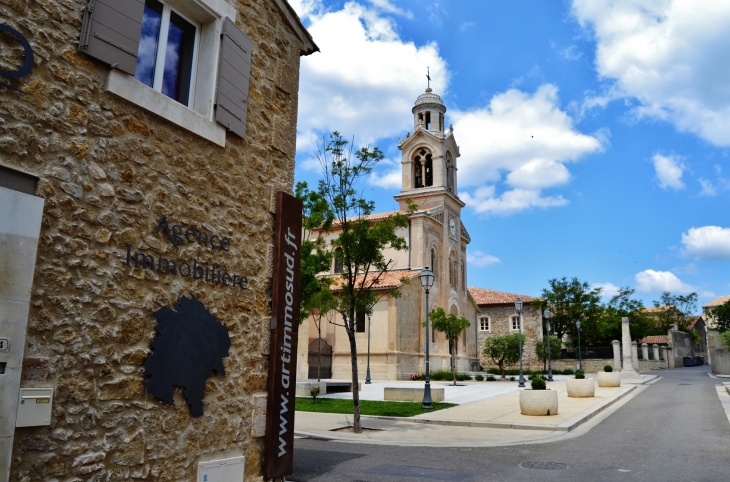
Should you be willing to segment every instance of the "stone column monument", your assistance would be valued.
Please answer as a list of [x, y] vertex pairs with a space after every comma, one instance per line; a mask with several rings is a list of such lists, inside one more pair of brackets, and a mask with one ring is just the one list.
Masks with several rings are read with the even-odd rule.
[[644, 361], [648, 361], [649, 359], [648, 343], [642, 343], [641, 350], [642, 348], [642, 356]]
[[632, 361], [634, 369], [638, 371], [639, 366], [638, 355], [638, 346], [637, 342], [632, 342], [631, 345]]
[[655, 361], [659, 361], [659, 347], [657, 344], [653, 344], [652, 346], [653, 352], [653, 356]]
[[613, 349], [613, 365], [615, 371], [620, 371], [621, 367], [621, 363], [620, 342], [617, 340], [612, 341]]
[[629, 317], [622, 317], [622, 341], [623, 363], [623, 367], [621, 371], [621, 378], [639, 378], [641, 377], [634, 367], [632, 357], [632, 345], [629, 326]]

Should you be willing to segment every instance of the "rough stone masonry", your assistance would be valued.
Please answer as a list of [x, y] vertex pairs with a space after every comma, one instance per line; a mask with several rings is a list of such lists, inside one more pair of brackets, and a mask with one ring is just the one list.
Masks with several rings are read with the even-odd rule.
[[[225, 148], [198, 137], [104, 90], [110, 67], [77, 52], [84, 0], [0, 0], [0, 21], [20, 31], [34, 47], [35, 65], [28, 77], [8, 82], [23, 92], [0, 90], [0, 165], [40, 177], [36, 194], [46, 200], [33, 288], [22, 386], [55, 387], [51, 427], [16, 428], [10, 479], [14, 482], [49, 480], [113, 481], [118, 480], [195, 481], [198, 461], [245, 455], [245, 481], [261, 480], [261, 472], [271, 290], [272, 194], [279, 190], [291, 192], [293, 183], [299, 61], [303, 45], [284, 9], [286, 2], [275, 0], [226, 0], [237, 9], [236, 25], [253, 40], [246, 140], [227, 134]], [[144, 362], [155, 334], [153, 312], [192, 292], [228, 328], [232, 346], [224, 362], [226, 375], [212, 375], [205, 388], [205, 416], [193, 418], [179, 389], [173, 407], [144, 392]], [[173, 276], [125, 264], [128, 244], [135, 251], [182, 260], [214, 260], [229, 272], [245, 275], [248, 289], [235, 289], [191, 277]], [[155, 229], [162, 215], [198, 232], [231, 239], [225, 250], [213, 250], [200, 242], [174, 246]], [[2, 41], [2, 63], [22, 63], [22, 46]]]

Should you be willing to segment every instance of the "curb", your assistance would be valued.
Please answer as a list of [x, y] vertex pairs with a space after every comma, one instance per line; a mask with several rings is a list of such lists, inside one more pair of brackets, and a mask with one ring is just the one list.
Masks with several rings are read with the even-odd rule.
[[[649, 385], [659, 381], [662, 377], [655, 377], [641, 383], [633, 384], [629, 390], [613, 396], [588, 410], [556, 426], [549, 426], [532, 424], [516, 423], [485, 422], [454, 420], [408, 419], [401, 417], [373, 416], [362, 416], [363, 421], [368, 419], [385, 420], [412, 423], [461, 427], [530, 430], [542, 431], [546, 434], [533, 440], [551, 438], [559, 434], [565, 435], [610, 407], [619, 401], [636, 391], [640, 386]], [[295, 431], [296, 436], [325, 441], [353, 442], [366, 443], [375, 443], [371, 440], [367, 441], [320, 432], [309, 432]], [[412, 442], [377, 441], [378, 444], [387, 445], [411, 445]], [[418, 446], [449, 446], [453, 444], [439, 442], [429, 443], [419, 442]], [[464, 446], [470, 446], [475, 444], [467, 444]]]

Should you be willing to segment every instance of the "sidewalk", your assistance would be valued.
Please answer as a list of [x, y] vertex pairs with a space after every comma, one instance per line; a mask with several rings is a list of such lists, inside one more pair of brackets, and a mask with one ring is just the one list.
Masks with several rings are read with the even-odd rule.
[[[614, 388], [596, 387], [596, 397], [579, 399], [567, 397], [565, 377], [549, 384], [550, 388], [558, 391], [559, 405], [559, 415], [536, 417], [519, 414], [519, 389], [513, 384], [478, 382], [476, 387], [454, 387], [446, 392], [446, 402], [462, 397], [465, 401], [458, 406], [410, 418], [367, 416], [361, 417], [363, 427], [368, 430], [360, 435], [337, 430], [351, 426], [352, 415], [305, 412], [297, 412], [295, 419], [295, 433], [301, 436], [345, 442], [394, 445], [445, 446], [496, 446], [530, 443], [539, 443], [563, 438], [580, 426], [583, 434], [659, 378], [653, 375], [646, 375], [640, 380], [622, 380], [622, 387]], [[383, 382], [362, 391], [369, 393], [367, 399], [374, 399], [375, 393], [385, 386], [397, 386], [406, 383], [413, 387], [412, 382]], [[332, 394], [340, 398], [346, 398], [348, 394]]]

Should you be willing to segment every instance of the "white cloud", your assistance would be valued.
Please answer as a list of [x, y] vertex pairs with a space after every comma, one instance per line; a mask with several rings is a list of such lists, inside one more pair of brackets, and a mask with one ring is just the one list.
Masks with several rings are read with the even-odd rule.
[[475, 22], [463, 22], [459, 29], [462, 33], [463, 32], [467, 30], [475, 25]]
[[664, 189], [671, 188], [675, 190], [680, 190], [685, 188], [682, 178], [685, 167], [679, 156], [664, 156], [656, 153], [652, 158], [659, 186]]
[[501, 263], [500, 259], [496, 257], [482, 252], [478, 250], [475, 250], [467, 253], [467, 261], [468, 263], [477, 267], [486, 267], [490, 265], [495, 264]]
[[368, 183], [373, 186], [379, 187], [385, 189], [400, 189], [402, 185], [402, 170], [401, 163], [393, 160], [386, 159], [380, 163], [379, 172], [373, 172], [368, 179]]
[[394, 5], [388, 0], [369, 0], [371, 4], [372, 4], [380, 10], [384, 12], [402, 16], [409, 19], [413, 19], [413, 15], [410, 11], [402, 9]]
[[698, 180], [702, 188], [700, 195], [705, 196], [713, 197], [717, 195], [717, 187], [710, 181], [703, 178], [699, 178]]
[[718, 261], [730, 259], [730, 228], [725, 228], [718, 226], [705, 226], [697, 228], [690, 228], [687, 232], [682, 234], [682, 242], [684, 246], [683, 255], [702, 261]]
[[605, 298], [611, 298], [619, 294], [620, 289], [621, 288], [609, 282], [604, 283], [599, 283], [592, 285], [592, 288], [602, 288], [601, 296]]
[[[541, 190], [566, 185], [572, 178], [565, 164], [574, 161], [589, 153], [600, 151], [605, 134], [592, 136], [580, 133], [574, 128], [573, 121], [558, 105], [557, 88], [550, 84], [544, 84], [532, 95], [516, 89], [495, 95], [485, 107], [453, 113], [455, 135], [465, 155], [459, 162], [459, 182], [462, 188], [478, 187], [473, 193], [466, 190], [459, 194], [466, 203], [480, 213], [508, 214], [533, 207], [549, 207], [566, 205], [568, 201], [561, 196], [543, 196]], [[501, 182], [508, 187], [497, 195], [497, 185]]]
[[366, 145], [409, 129], [411, 122], [410, 111], [416, 98], [426, 89], [426, 67], [430, 67], [433, 87], [442, 95], [448, 90], [449, 74], [445, 60], [441, 58], [435, 43], [418, 46], [399, 37], [393, 20], [381, 15], [392, 3], [384, 1], [373, 1], [374, 8], [352, 1], [345, 4], [340, 11], [324, 11], [319, 2], [302, 2], [300, 8], [308, 23], [308, 29], [322, 51], [301, 59], [301, 70], [297, 146], [300, 153], [311, 151], [317, 146], [314, 142], [322, 134], [337, 130], [347, 138], [356, 134], [356, 145]]
[[657, 271], [649, 269], [635, 275], [638, 290], [647, 293], [659, 293], [664, 291], [668, 291], [674, 294], [683, 293], [688, 293], [696, 290], [694, 287], [681, 281], [676, 275], [668, 271]]
[[730, 43], [730, 3], [726, 0], [618, 0], [599, 2], [592, 0], [573, 0], [572, 10], [581, 25], [592, 30], [596, 41], [596, 66], [599, 76], [614, 81], [605, 93], [587, 101], [586, 107], [604, 105], [612, 99], [623, 98], [636, 98], [640, 104], [632, 111], [638, 118], [647, 117], [671, 122], [678, 130], [693, 133], [718, 146], [730, 146], [730, 68], [727, 61], [727, 48]]

